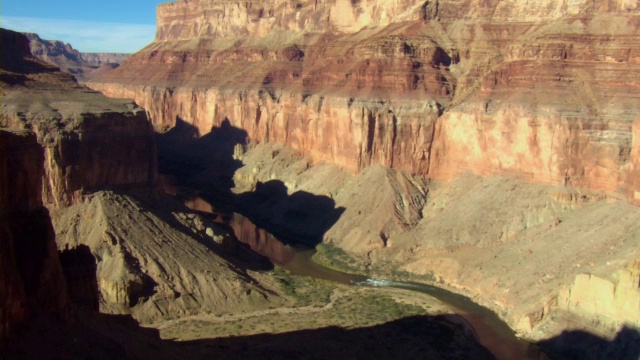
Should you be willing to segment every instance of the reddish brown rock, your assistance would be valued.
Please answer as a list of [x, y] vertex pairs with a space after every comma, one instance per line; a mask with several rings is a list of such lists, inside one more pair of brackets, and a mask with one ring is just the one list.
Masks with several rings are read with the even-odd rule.
[[[560, 288], [569, 288], [579, 272], [612, 274], [634, 255], [637, 209], [612, 198], [623, 197], [637, 201], [639, 170], [640, 25], [639, 6], [635, 1], [536, 1], [430, 1], [421, 3], [372, 1], [279, 2], [235, 2], [195, 0], [162, 5], [158, 11], [158, 38], [123, 66], [89, 85], [111, 96], [131, 98], [148, 110], [155, 128], [164, 132], [180, 121], [193, 125], [202, 136], [225, 122], [247, 131], [248, 142], [279, 142], [300, 151], [314, 162], [328, 161], [363, 176], [344, 191], [323, 191], [336, 178], [322, 174], [305, 189], [332, 196], [346, 211], [324, 237], [373, 267], [391, 261], [389, 267], [436, 278], [499, 312], [515, 328], [526, 334], [547, 314]], [[233, 181], [259, 176], [259, 180], [282, 179], [290, 191], [297, 190], [296, 182], [281, 176], [275, 165], [240, 169]], [[395, 174], [395, 168], [451, 183], [431, 187], [426, 207], [422, 187]], [[542, 185], [524, 185], [512, 178], [560, 186], [552, 190]], [[485, 180], [459, 175], [467, 172], [487, 176]], [[375, 163], [394, 168], [383, 172]], [[605, 191], [576, 190], [572, 188], [591, 188]]]
[[1, 73], [3, 105], [0, 117], [0, 128], [29, 129], [36, 133], [38, 140], [45, 148], [45, 176], [43, 196], [46, 202], [58, 206], [70, 205], [85, 193], [105, 187], [149, 186], [154, 184], [156, 171], [154, 138], [144, 110], [129, 101], [110, 99], [77, 83], [71, 76], [61, 72], [56, 68], [37, 59], [29, 53], [29, 43], [24, 35], [3, 29], [2, 34], [2, 66]]
[[41, 185], [43, 174], [43, 148], [37, 143], [35, 134], [28, 131], [13, 131], [0, 130], [0, 249], [0, 326], [0, 340], [15, 334], [15, 329], [36, 313], [47, 313], [65, 317], [67, 313], [69, 301], [66, 286], [56, 247], [54, 233], [48, 211], [42, 206]]
[[586, 1], [539, 2], [534, 5], [515, 2], [432, 1], [416, 4], [409, 2], [360, 2], [336, 1], [291, 3], [282, 1], [236, 3], [199, 0], [164, 4], [159, 7], [157, 40], [131, 58], [128, 63], [89, 85], [111, 96], [132, 98], [148, 111], [156, 129], [169, 129], [179, 119], [196, 126], [202, 135], [228, 118], [232, 125], [246, 129], [251, 141], [275, 141], [291, 146], [317, 161], [328, 160], [355, 172], [375, 163], [439, 179], [450, 179], [465, 171], [514, 176], [532, 181], [630, 193], [635, 180], [630, 171], [637, 158], [632, 127], [638, 115], [640, 48], [638, 4], [627, 1], [606, 1], [595, 5]]

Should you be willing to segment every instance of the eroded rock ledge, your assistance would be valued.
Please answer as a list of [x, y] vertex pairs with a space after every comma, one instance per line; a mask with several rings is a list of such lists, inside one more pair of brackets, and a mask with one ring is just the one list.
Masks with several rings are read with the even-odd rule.
[[33, 57], [30, 52], [28, 40], [24, 35], [2, 29], [2, 65], [1, 74], [3, 103], [0, 118], [0, 128], [30, 129], [38, 136], [38, 142], [45, 147], [45, 171], [43, 185], [43, 196], [46, 203], [59, 207], [73, 204], [85, 193], [108, 187], [153, 186], [156, 175], [156, 157], [153, 131], [143, 110], [128, 100], [110, 99], [77, 83], [71, 76], [61, 72], [56, 68]]

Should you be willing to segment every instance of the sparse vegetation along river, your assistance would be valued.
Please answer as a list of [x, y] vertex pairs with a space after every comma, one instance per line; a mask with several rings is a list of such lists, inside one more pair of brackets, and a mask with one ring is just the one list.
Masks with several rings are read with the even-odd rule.
[[421, 293], [436, 298], [451, 307], [453, 313], [449, 317], [450, 321], [464, 327], [470, 336], [475, 338], [495, 356], [499, 359], [546, 359], [545, 355], [534, 345], [517, 337], [511, 328], [493, 312], [486, 308], [475, 303], [466, 297], [433, 285], [411, 282], [383, 280], [356, 274], [352, 274], [326, 267], [314, 261], [313, 256], [316, 250], [294, 245], [286, 245], [268, 232], [256, 226], [248, 219], [240, 214], [219, 212], [205, 200], [201, 198], [191, 198], [186, 201], [187, 206], [197, 203], [207, 205], [196, 209], [201, 211], [209, 209], [216, 215], [216, 220], [232, 228], [238, 241], [250, 246], [252, 250], [263, 256], [267, 257], [271, 262], [295, 275], [310, 277], [356, 286], [403, 289]]

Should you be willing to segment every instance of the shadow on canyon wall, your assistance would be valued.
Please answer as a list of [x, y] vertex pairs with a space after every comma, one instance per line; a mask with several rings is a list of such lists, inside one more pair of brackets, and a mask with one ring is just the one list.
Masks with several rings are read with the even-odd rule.
[[237, 195], [234, 199], [234, 210], [243, 214], [258, 226], [264, 228], [285, 244], [302, 244], [308, 247], [314, 247], [322, 242], [324, 233], [336, 223], [345, 209], [341, 207], [335, 207], [335, 201], [329, 197], [317, 195], [303, 191], [298, 191], [289, 195], [286, 185], [281, 180], [271, 180], [263, 183], [258, 182], [254, 191]]
[[[244, 164], [235, 156], [239, 148], [248, 147], [246, 131], [232, 126], [227, 118], [218, 127], [213, 127], [210, 133], [200, 137], [196, 128], [178, 118], [176, 127], [164, 134], [158, 135], [159, 168], [161, 173], [171, 175], [185, 193], [201, 197], [219, 209], [241, 213], [257, 225], [264, 228], [285, 243], [303, 244], [312, 247], [320, 243], [325, 232], [340, 218], [345, 208], [336, 208], [334, 199], [301, 191], [290, 194], [283, 181], [275, 180], [256, 183], [254, 191], [236, 195], [232, 191], [234, 186], [233, 175]], [[271, 359], [300, 358], [326, 359], [342, 358], [417, 359], [441, 358], [448, 359], [491, 358], [490, 354], [470, 348], [478, 344], [474, 339], [466, 338], [462, 343], [452, 341], [454, 330], [444, 316], [422, 316], [402, 319], [371, 327], [349, 329], [331, 327], [278, 334], [262, 334], [178, 342], [164, 340], [155, 348], [166, 348], [165, 354], [189, 352], [189, 358], [197, 359], [215, 356], [221, 358], [250, 358]], [[640, 359], [640, 331], [624, 327], [612, 341], [583, 331], [570, 331], [539, 343], [540, 348], [552, 359], [610, 359], [623, 360]]]
[[317, 329], [294, 331], [277, 334], [264, 334], [184, 341], [160, 339], [158, 330], [140, 327], [137, 322], [127, 315], [109, 315], [79, 311], [75, 315], [75, 321], [69, 325], [44, 317], [36, 319], [4, 348], [3, 359], [9, 360], [52, 359], [192, 359], [197, 360], [214, 359], [494, 359], [492, 355], [475, 341], [467, 337], [463, 329], [446, 321], [445, 316], [414, 316], [374, 326], [348, 329], [332, 326]]
[[314, 247], [321, 242], [324, 234], [340, 217], [345, 209], [335, 206], [335, 201], [328, 197], [300, 191], [289, 194], [286, 186], [280, 179], [257, 183], [253, 191], [235, 195], [232, 190], [235, 185], [233, 180], [234, 172], [244, 165], [237, 157], [248, 145], [248, 135], [245, 130], [232, 126], [229, 119], [224, 119], [218, 128], [214, 126], [208, 134], [198, 137], [198, 129], [177, 117], [175, 127], [157, 137], [159, 171], [174, 178], [186, 192], [194, 192], [221, 210], [238, 212], [250, 219], [254, 224], [267, 230], [283, 242], [289, 244], [302, 244], [309, 247]]
[[10, 85], [23, 85], [27, 80], [24, 74], [51, 73], [59, 72], [58, 68], [54, 66], [46, 64], [33, 57], [24, 55], [30, 53], [29, 43], [27, 39], [21, 36], [17, 36], [15, 32], [2, 29], [0, 41], [1, 51], [0, 64], [0, 68], [7, 71], [0, 74], [0, 81]]
[[216, 226], [237, 237], [238, 229], [230, 224], [232, 215], [221, 213], [214, 213], [208, 208], [210, 204], [205, 204], [206, 209], [195, 209], [187, 206], [177, 199], [170, 197], [162, 197], [158, 200], [150, 201], [144, 197], [138, 197], [129, 193], [144, 206], [144, 210], [154, 214], [172, 227], [193, 239], [233, 265], [232, 269], [246, 281], [252, 283], [258, 283], [247, 271], [268, 271], [274, 268], [273, 264], [265, 257], [251, 250], [247, 244], [238, 241], [231, 236], [226, 236], [218, 243], [209, 236], [198, 235], [177, 220], [171, 212], [178, 212], [188, 214], [193, 213], [197, 214], [206, 221], [204, 227]]
[[617, 334], [615, 338], [610, 341], [603, 339], [596, 335], [582, 331], [566, 331], [556, 337], [543, 341], [539, 342], [540, 347], [551, 359], [574, 360], [603, 360], [607, 359], [624, 360], [636, 360], [640, 359], [640, 330], [624, 326]]
[[194, 188], [207, 185], [218, 191], [223, 195], [229, 192], [234, 185], [232, 178], [236, 170], [242, 166], [242, 162], [234, 158], [234, 152], [237, 146], [246, 147], [248, 135], [246, 131], [232, 126], [227, 118], [223, 121], [219, 127], [213, 127], [209, 133], [199, 137], [197, 128], [177, 117], [175, 126], [165, 133], [157, 135], [158, 162], [158, 169], [161, 174], [169, 174], [176, 178], [181, 185]]
[[[354, 328], [328, 327], [275, 334], [269, 333], [184, 341], [177, 339], [160, 339], [158, 330], [142, 327], [128, 315], [106, 315], [83, 310], [75, 312], [75, 320], [71, 323], [64, 324], [50, 318], [39, 316], [1, 348], [4, 360], [54, 359], [204, 359], [399, 359], [494, 359], [492, 355], [458, 325], [449, 322], [446, 315], [428, 316], [413, 316], [369, 327]], [[572, 331], [540, 343], [543, 350], [554, 360], [586, 359], [619, 360], [634, 360], [639, 358], [638, 341], [640, 334], [637, 330], [625, 328], [611, 341], [580, 331]]]
[[97, 311], [99, 310], [99, 295], [97, 275], [97, 263], [95, 258], [90, 249], [87, 245], [81, 244], [74, 248], [68, 249], [63, 249], [58, 251], [60, 260], [64, 274], [66, 280], [70, 298], [76, 305]]

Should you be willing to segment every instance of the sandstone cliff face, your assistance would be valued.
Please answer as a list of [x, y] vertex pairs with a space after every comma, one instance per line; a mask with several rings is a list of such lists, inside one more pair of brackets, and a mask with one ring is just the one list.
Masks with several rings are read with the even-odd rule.
[[0, 258], [0, 340], [15, 334], [16, 328], [36, 313], [46, 313], [65, 316], [69, 301], [66, 289], [66, 284], [58, 257], [53, 229], [48, 211], [42, 206], [41, 187], [43, 171], [43, 149], [37, 142], [34, 133], [27, 131], [12, 131], [0, 130], [0, 245], [1, 249]]
[[50, 64], [57, 66], [63, 71], [73, 75], [78, 81], [83, 81], [87, 80], [96, 74], [102, 73], [106, 70], [115, 68], [127, 58], [130, 54], [118, 53], [82, 53], [72, 47], [71, 44], [56, 40], [47, 40], [41, 39], [36, 33], [24, 33], [29, 40], [29, 46], [32, 54], [36, 57]]
[[559, 307], [572, 313], [576, 313], [604, 326], [616, 329], [623, 325], [640, 326], [640, 261], [636, 260], [618, 272], [613, 280], [590, 274], [579, 274], [571, 286], [559, 294], [558, 303]]
[[640, 49], [638, 5], [634, 2], [543, 1], [525, 5], [515, 1], [427, 1], [422, 3], [373, 1], [259, 2], [237, 3], [200, 0], [164, 4], [159, 7], [157, 40], [130, 59], [126, 65], [89, 84], [110, 96], [132, 98], [148, 111], [156, 129], [169, 129], [179, 119], [197, 127], [202, 136], [228, 118], [232, 125], [247, 129], [250, 140], [283, 142], [316, 160], [328, 160], [357, 173], [371, 164], [379, 164], [446, 181], [465, 171], [513, 176], [532, 181], [618, 191], [633, 198], [638, 186], [631, 165], [637, 163], [637, 151], [632, 151], [637, 113]]
[[23, 35], [14, 32], [2, 30], [2, 84], [3, 107], [0, 116], [0, 127], [33, 130], [38, 137], [38, 141], [45, 147], [45, 180], [43, 184], [43, 195], [46, 202], [56, 206], [65, 206], [74, 203], [85, 193], [107, 186], [149, 186], [154, 184], [156, 171], [153, 133], [143, 110], [128, 101], [109, 99], [80, 85], [70, 76], [59, 72], [57, 68], [42, 62], [30, 55], [27, 40]]

